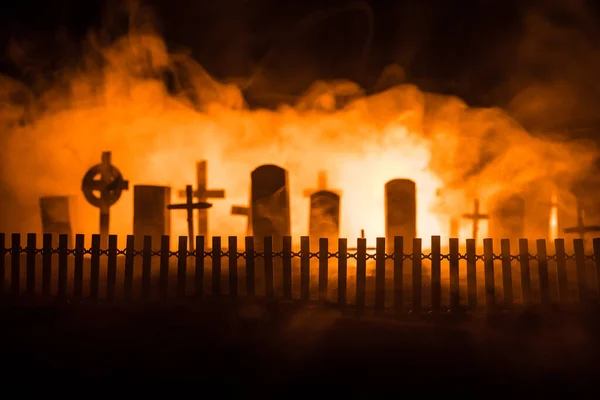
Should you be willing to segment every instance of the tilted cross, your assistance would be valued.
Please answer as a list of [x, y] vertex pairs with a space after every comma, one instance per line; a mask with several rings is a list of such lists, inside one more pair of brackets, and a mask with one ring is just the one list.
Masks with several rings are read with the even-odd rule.
[[322, 170], [318, 172], [318, 177], [317, 188], [315, 189], [308, 189], [304, 191], [304, 195], [305, 197], [309, 197], [313, 195], [313, 194], [317, 192], [326, 190], [333, 193], [340, 194], [339, 191], [330, 189], [328, 187], [328, 181], [327, 172]]
[[[196, 165], [197, 173], [197, 186], [196, 190], [191, 193], [199, 202], [205, 202], [210, 198], [218, 199], [219, 198], [225, 198], [225, 191], [222, 189], [217, 189], [211, 190], [207, 189], [207, 161], [199, 161]], [[208, 212], [204, 209], [199, 209], [198, 214], [198, 235], [206, 237], [208, 236]], [[179, 197], [184, 198], [187, 196], [186, 190], [179, 191]]]
[[172, 210], [186, 210], [187, 212], [188, 233], [190, 250], [194, 252], [194, 242], [193, 219], [193, 210], [199, 210], [206, 209], [212, 207], [212, 204], [204, 202], [193, 203], [193, 191], [191, 185], [186, 185], [186, 203], [180, 204], [171, 204], [167, 206], [167, 209]]
[[489, 219], [489, 216], [485, 214], [480, 214], [479, 207], [480, 204], [478, 199], [475, 199], [474, 204], [474, 212], [470, 214], [464, 214], [461, 216], [465, 219], [469, 219], [473, 221], [473, 225], [472, 236], [473, 239], [477, 240], [479, 224], [479, 221]]
[[584, 210], [582, 204], [578, 199], [577, 204], [577, 226], [564, 229], [565, 234], [573, 233], [577, 233], [581, 239], [585, 239], [585, 234], [592, 232], [600, 232], [600, 226], [585, 226], [584, 221]]

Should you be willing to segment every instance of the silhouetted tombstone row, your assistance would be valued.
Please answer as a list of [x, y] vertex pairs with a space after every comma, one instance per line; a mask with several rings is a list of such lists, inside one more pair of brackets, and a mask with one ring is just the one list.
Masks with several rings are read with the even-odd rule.
[[[186, 204], [170, 204], [171, 188], [166, 186], [134, 185], [134, 211], [133, 232], [136, 237], [136, 247], [142, 246], [141, 239], [145, 234], [153, 237], [153, 243], [158, 244], [160, 236], [170, 234], [171, 217], [169, 211], [173, 209], [186, 209], [188, 214], [188, 232], [191, 248], [193, 248], [193, 212], [197, 213], [198, 235], [209, 236], [207, 210], [212, 204], [205, 202], [210, 198], [225, 198], [225, 190], [207, 190], [206, 161], [197, 162], [197, 187], [187, 186], [185, 191], [178, 192], [180, 197], [186, 196]], [[275, 245], [281, 245], [283, 237], [291, 234], [290, 187], [287, 170], [275, 165], [268, 164], [260, 166], [250, 173], [249, 206], [233, 206], [230, 214], [245, 216], [247, 220], [247, 234], [255, 236], [257, 248], [263, 248], [263, 237], [272, 236]], [[404, 236], [405, 249], [411, 249], [412, 241], [417, 235], [417, 222], [416, 183], [407, 179], [393, 179], [384, 185], [385, 211], [385, 236], [390, 250], [395, 236]], [[474, 211], [461, 217], [472, 221], [472, 238], [477, 239], [480, 220], [489, 220], [488, 237], [518, 239], [526, 235], [526, 202], [521, 195], [495, 198], [487, 214], [481, 212], [478, 198], [474, 200]], [[318, 238], [328, 238], [333, 248], [340, 234], [340, 192], [327, 187], [327, 172], [320, 171], [316, 188], [305, 190], [304, 196], [309, 198], [309, 235], [313, 246], [318, 246]], [[108, 233], [108, 210], [120, 197], [122, 190], [128, 190], [128, 184], [117, 168], [112, 165], [109, 151], [102, 154], [102, 163], [91, 168], [83, 179], [82, 190], [89, 203], [100, 209], [100, 233], [105, 237]], [[64, 196], [48, 196], [40, 198], [41, 219], [44, 233], [71, 234], [72, 229], [69, 211], [69, 198]], [[582, 212], [578, 206], [578, 225], [564, 231], [581, 234], [600, 229], [594, 226], [584, 226]], [[450, 231], [452, 237], [458, 237], [458, 218], [452, 217]], [[193, 204], [193, 198], [199, 201]]]

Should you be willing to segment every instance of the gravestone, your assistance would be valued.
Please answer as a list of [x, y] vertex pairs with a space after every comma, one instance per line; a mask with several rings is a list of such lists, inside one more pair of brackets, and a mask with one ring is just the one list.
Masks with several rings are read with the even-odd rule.
[[327, 238], [329, 241], [329, 245], [332, 249], [336, 244], [339, 236], [340, 216], [340, 197], [339, 192], [327, 189], [327, 176], [325, 171], [320, 171], [318, 178], [318, 182], [317, 189], [306, 190], [303, 195], [310, 198], [309, 229], [309, 236], [311, 240], [311, 247], [318, 245], [319, 238]]
[[522, 196], [514, 195], [512, 196], [500, 198], [494, 205], [490, 211], [489, 226], [489, 232], [488, 236], [494, 239], [509, 239], [516, 242], [519, 239], [525, 237], [525, 201]]
[[255, 169], [251, 174], [251, 215], [253, 235], [255, 239], [257, 247], [262, 249], [264, 236], [272, 236], [274, 244], [281, 246], [283, 236], [291, 236], [291, 228], [289, 196], [288, 171], [276, 165], [262, 165]]
[[395, 236], [403, 236], [405, 249], [411, 250], [413, 240], [416, 236], [416, 185], [414, 181], [406, 179], [395, 179], [385, 183], [385, 212], [386, 238], [387, 252], [391, 252]]
[[53, 234], [53, 246], [58, 246], [58, 235], [63, 234], [69, 234], [69, 246], [72, 246], [72, 230], [70, 209], [68, 196], [44, 196], [40, 198], [39, 202], [41, 214], [42, 232]]
[[171, 223], [170, 214], [166, 207], [170, 203], [171, 193], [171, 188], [164, 186], [136, 185], [134, 188], [134, 205], [133, 228], [135, 239], [135, 247], [140, 250], [143, 245], [143, 237], [147, 235], [151, 236], [154, 250], [158, 250], [160, 246], [160, 237], [163, 235], [170, 235]]

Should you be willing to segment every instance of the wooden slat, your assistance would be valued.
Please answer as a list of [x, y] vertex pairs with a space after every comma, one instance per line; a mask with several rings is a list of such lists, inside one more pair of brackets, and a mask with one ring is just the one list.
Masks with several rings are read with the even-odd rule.
[[292, 301], [292, 238], [289, 236], [284, 236], [283, 239], [283, 296], [284, 300], [288, 301]]
[[127, 235], [126, 240], [125, 258], [124, 279], [124, 298], [126, 302], [130, 302], [133, 297], [133, 287], [134, 265], [135, 243], [135, 236], [131, 235]]
[[310, 287], [310, 238], [307, 236], [302, 236], [301, 239], [301, 301], [305, 302], [309, 302], [310, 291], [309, 293]]
[[229, 266], [229, 290], [230, 296], [234, 297], [238, 297], [238, 260], [237, 237], [235, 236], [228, 236], [228, 250], [229, 254], [228, 258]]
[[216, 236], [212, 238], [212, 296], [220, 296], [221, 294], [221, 237]]
[[546, 244], [545, 238], [536, 240], [537, 253], [538, 265], [538, 269], [540, 288], [541, 300], [541, 304], [546, 307], [550, 305], [550, 296], [549, 281], [548, 262]]
[[81, 301], [83, 297], [83, 277], [84, 259], [85, 243], [84, 245], [85, 237], [83, 234], [77, 234], [75, 238], [75, 250], [74, 273], [74, 297], [77, 301]]
[[255, 280], [255, 271], [254, 242], [254, 238], [251, 236], [247, 236], [245, 239], [246, 265], [246, 281], [247, 297], [254, 297], [256, 285]]
[[69, 234], [59, 234], [58, 253], [58, 297], [63, 301], [65, 301], [67, 297], [68, 268], [68, 252]]
[[585, 268], [585, 264], [584, 241], [581, 239], [574, 239], [573, 242], [574, 246], [576, 267], [578, 288], [579, 295], [579, 299], [581, 303], [587, 303], [588, 299], [588, 292], [586, 277]]
[[441, 240], [440, 236], [432, 236], [431, 239], [431, 302], [432, 312], [439, 312], [441, 308]]
[[319, 300], [323, 302], [327, 300], [328, 288], [328, 238], [319, 238], [319, 253], [318, 257], [319, 261]]
[[141, 297], [143, 302], [147, 302], [150, 300], [151, 278], [152, 254], [152, 236], [148, 235], [144, 235], [143, 239], [142, 262], [142, 278]]
[[460, 286], [459, 281], [459, 242], [458, 238], [449, 238], [449, 264], [450, 286], [450, 310], [457, 310], [460, 306], [460, 299], [459, 290]]
[[11, 236], [11, 294], [16, 297], [20, 295], [20, 255], [21, 239], [20, 234], [14, 233]]
[[6, 277], [6, 236], [4, 233], [0, 233], [0, 297], [3, 297], [5, 295]]
[[530, 256], [528, 246], [528, 239], [524, 238], [519, 239], [519, 260], [521, 272], [521, 278], [523, 306], [528, 308], [531, 304], [531, 285], [530, 262]]
[[91, 249], [91, 260], [90, 283], [90, 297], [92, 301], [97, 301], [99, 296], [99, 281], [100, 259], [100, 251], [101, 235], [97, 234], [93, 234], [91, 240], [92, 244]]
[[483, 240], [484, 250], [484, 279], [485, 283], [486, 303], [486, 307], [487, 311], [494, 311], [496, 305], [495, 300], [494, 258], [493, 249], [493, 240], [490, 238], [486, 238]]
[[395, 236], [394, 239], [394, 281], [394, 307], [396, 315], [400, 315], [402, 313], [403, 303], [403, 276], [404, 254], [403, 237], [399, 236]]
[[115, 299], [116, 278], [117, 260], [117, 254], [118, 248], [117, 239], [117, 235], [109, 235], [108, 240], [108, 253], [107, 276], [107, 300], [109, 303], [113, 303]]
[[43, 297], [49, 298], [51, 295], [51, 286], [52, 264], [52, 253], [53, 239], [52, 234], [47, 233], [43, 235], [43, 244], [42, 267], [42, 293]]
[[170, 255], [170, 235], [162, 235], [161, 238], [160, 254], [159, 277], [159, 299], [162, 301], [166, 301], [168, 298], [168, 286]]
[[366, 238], [358, 238], [357, 240], [356, 285], [356, 310], [358, 315], [362, 315], [364, 312], [364, 308], [366, 304]]
[[204, 283], [205, 261], [205, 236], [196, 236], [195, 255], [195, 269], [194, 273], [195, 293], [195, 297], [198, 299], [202, 299], [204, 294]]
[[600, 300], [600, 238], [594, 238], [593, 241], [594, 260], [595, 264], [596, 281], [596, 285], [597, 295]]
[[376, 238], [375, 271], [376, 276], [375, 277], [375, 309], [382, 312], [385, 308], [385, 292], [386, 270], [386, 262], [385, 258], [386, 244], [385, 236]]
[[177, 275], [177, 284], [176, 288], [177, 296], [179, 300], [183, 300], [185, 298], [186, 290], [187, 268], [187, 254], [188, 236], [179, 236], [178, 241], [178, 248]]
[[27, 236], [26, 263], [26, 272], [27, 278], [26, 287], [27, 295], [31, 297], [35, 296], [35, 265], [36, 257], [37, 235], [34, 233], [28, 233]]
[[556, 238], [554, 242], [556, 254], [558, 287], [559, 302], [564, 305], [569, 304], [568, 281], [566, 257], [565, 241], [561, 238]]
[[273, 257], [273, 236], [269, 236], [264, 238], [264, 261], [265, 283], [265, 294], [267, 298], [273, 298], [274, 294]]
[[413, 238], [412, 265], [412, 310], [416, 313], [421, 312], [422, 306], [422, 240], [419, 238]]
[[477, 271], [476, 264], [477, 260], [476, 255], [476, 244], [475, 239], [466, 239], [466, 251], [467, 271], [467, 275], [468, 305], [471, 310], [475, 310], [478, 304], [477, 291]]
[[509, 310], [513, 308], [513, 299], [512, 276], [512, 268], [510, 244], [510, 239], [501, 239], [501, 246], [502, 268], [503, 287], [504, 307]]
[[339, 238], [338, 241], [338, 303], [342, 308], [346, 307], [347, 303], [347, 238]]

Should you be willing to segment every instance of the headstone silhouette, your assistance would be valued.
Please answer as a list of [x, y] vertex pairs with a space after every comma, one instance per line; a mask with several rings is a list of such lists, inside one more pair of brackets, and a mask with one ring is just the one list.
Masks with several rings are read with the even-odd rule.
[[319, 238], [328, 238], [330, 249], [336, 246], [339, 235], [340, 225], [340, 197], [339, 192], [327, 188], [327, 176], [325, 171], [319, 172], [317, 188], [304, 191], [304, 196], [310, 198], [309, 229], [309, 236], [311, 239], [311, 247], [317, 246]]
[[69, 196], [42, 196], [39, 201], [41, 214], [42, 232], [45, 233], [49, 233], [53, 234], [53, 246], [58, 246], [58, 235], [63, 234], [68, 234], [70, 243], [72, 240], [72, 229], [69, 202]]
[[134, 205], [133, 228], [136, 249], [141, 249], [143, 245], [143, 237], [147, 235], [151, 236], [154, 249], [157, 250], [160, 246], [160, 239], [162, 235], [170, 235], [171, 225], [170, 213], [167, 209], [171, 196], [171, 188], [164, 186], [136, 185], [134, 188]]
[[416, 229], [416, 185], [414, 181], [406, 179], [395, 179], [385, 183], [385, 209], [386, 243], [389, 253], [392, 249], [395, 235], [404, 237], [404, 249], [412, 249], [412, 243], [417, 234]]

